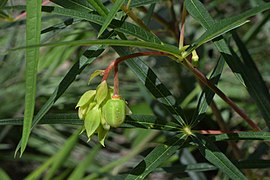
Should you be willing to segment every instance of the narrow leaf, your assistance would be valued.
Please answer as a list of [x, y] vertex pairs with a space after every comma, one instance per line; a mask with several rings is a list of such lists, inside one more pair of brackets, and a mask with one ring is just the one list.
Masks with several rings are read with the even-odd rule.
[[[252, 98], [254, 99], [266, 123], [269, 128], [270, 126], [270, 110], [269, 112], [270, 106], [270, 96], [269, 91], [257, 67], [248, 50], [245, 45], [237, 34], [238, 33], [233, 33], [233, 38], [236, 44], [240, 51], [243, 61], [243, 66], [240, 67], [243, 69], [244, 73], [242, 73], [246, 76], [243, 76], [244, 81], [247, 86], [247, 89]], [[233, 51], [232, 48], [231, 51]], [[236, 54], [235, 57], [237, 56]]]
[[193, 137], [194, 142], [196, 142], [201, 153], [206, 159], [217, 167], [229, 177], [232, 179], [247, 179], [243, 174], [227, 157], [216, 147], [214, 143], [213, 143], [207, 138], [199, 134], [195, 134], [197, 135]]
[[53, 176], [56, 172], [66, 161], [70, 154], [72, 150], [76, 145], [77, 141], [79, 137], [80, 131], [80, 129], [79, 129], [71, 136], [70, 136], [61, 149], [54, 157], [51, 168], [47, 172], [45, 177], [44, 180], [49, 180], [53, 178]]
[[186, 135], [179, 135], [175, 137], [170, 139], [169, 141], [164, 143], [165, 144], [160, 145], [155, 148], [135, 167], [125, 179], [128, 180], [145, 179], [145, 177], [163, 163], [170, 157], [180, 148], [181, 148], [184, 143], [186, 139]]
[[109, 13], [107, 9], [102, 3], [100, 0], [87, 0], [94, 8], [98, 13], [99, 14], [102, 16], [105, 16]]
[[[158, 168], [154, 171], [157, 172], [163, 172], [179, 174], [179, 173], [190, 172], [194, 171], [197, 172], [208, 171], [212, 171], [217, 169], [218, 168], [213, 165], [208, 163], [195, 163], [197, 164], [179, 165], [175, 165], [167, 167]], [[237, 161], [232, 161], [236, 166], [237, 167], [241, 169], [268, 169], [270, 166], [270, 161], [268, 160], [243, 160], [239, 162]]]
[[[190, 124], [194, 125], [198, 123], [199, 121], [203, 119], [208, 108], [213, 99], [215, 94], [212, 90], [205, 86], [203, 89], [203, 91], [200, 96], [199, 101], [197, 105], [197, 109], [195, 113], [196, 113], [192, 120], [192, 121]], [[221, 56], [216, 65], [213, 71], [210, 76], [210, 79], [209, 79], [212, 83], [217, 85], [218, 82], [221, 76], [222, 71], [225, 63], [224, 58]]]
[[[39, 54], [39, 47], [33, 48], [26, 48], [26, 70], [25, 81], [26, 79], [25, 86], [26, 90], [25, 99], [24, 122], [20, 155], [21, 157], [27, 145], [28, 140], [31, 130], [33, 114], [34, 114], [35, 101], [36, 89], [36, 84], [37, 70]], [[26, 46], [30, 46], [36, 44], [36, 45], [40, 43], [41, 23], [41, 6], [42, 0], [30, 0], [26, 2], [26, 10], [27, 14], [26, 19]]]
[[[120, 127], [127, 128], [137, 128], [150, 129], [154, 129], [168, 131], [180, 131], [181, 127], [177, 124], [172, 122], [167, 122], [154, 116], [148, 115], [127, 115], [124, 124]], [[78, 125], [82, 126], [84, 122], [78, 118], [78, 114], [76, 113], [70, 113], [66, 114], [62, 113], [64, 114], [55, 114], [45, 115], [42, 119], [38, 121], [38, 124], [61, 124]], [[11, 125], [20, 125], [20, 127], [23, 123], [23, 119], [21, 118], [15, 118], [13, 119], [0, 119], [0, 126]]]
[[257, 140], [266, 141], [270, 141], [270, 132], [241, 132], [237, 133], [223, 134], [212, 136], [210, 138], [211, 140], [216, 141], [221, 141], [236, 140], [234, 141], [243, 140]]
[[113, 6], [106, 18], [102, 25], [102, 26], [98, 34], [98, 37], [104, 32], [114, 18], [117, 12], [121, 7], [125, 1], [126, 0], [116, 0], [116, 1]]
[[[91, 48], [87, 49], [77, 62], [73, 65], [66, 75], [58, 85], [53, 93], [47, 101], [42, 107], [34, 118], [33, 123], [31, 127], [33, 129], [38, 123], [42, 118], [49, 110], [58, 99], [65, 91], [75, 79], [78, 74], [80, 74], [85, 67], [93, 62], [97, 56], [98, 56], [104, 51], [103, 47], [92, 46]], [[19, 143], [16, 148], [15, 156], [21, 145], [21, 143]]]
[[238, 17], [234, 17], [232, 18], [223, 20], [213, 24], [213, 26], [209, 29], [198, 39], [193, 43], [191, 44], [193, 45], [189, 46], [193, 48], [188, 48], [187, 52], [192, 52], [193, 50], [197, 48], [203, 44], [216, 38], [222, 35], [231, 30], [239, 27], [248, 22], [248, 21], [244, 19], [239, 19]]
[[[233, 17], [227, 18], [230, 20], [222, 20], [221, 23], [216, 23], [214, 20], [207, 11], [203, 4], [198, 0], [186, 0], [185, 3], [187, 10], [190, 14], [191, 15], [202, 24], [205, 29], [207, 30], [204, 35], [195, 42], [188, 50], [190, 53], [200, 45], [198, 44], [202, 44], [214, 38], [224, 30], [227, 32], [233, 28], [233, 26], [237, 27], [246, 21], [247, 19], [248, 18], [253, 16], [260, 12], [270, 9], [270, 3], [263, 3], [258, 6], [251, 9], [239, 15]], [[221, 52], [226, 52], [220, 50], [222, 46], [222, 49], [228, 51], [228, 48], [224, 49], [224, 43], [223, 41], [219, 41], [215, 43], [215, 44]], [[219, 30], [214, 27], [219, 25], [221, 29], [222, 28], [218, 34]], [[223, 29], [221, 26], [225, 25], [223, 24], [227, 24], [227, 28]], [[232, 23], [232, 26], [229, 25], [229, 23]]]
[[78, 164], [74, 170], [70, 175], [68, 179], [68, 180], [81, 179], [82, 179], [84, 175], [86, 172], [86, 171], [93, 162], [93, 161], [97, 154], [100, 150], [101, 146], [100, 145], [96, 145], [95, 147], [91, 149], [88, 155]]

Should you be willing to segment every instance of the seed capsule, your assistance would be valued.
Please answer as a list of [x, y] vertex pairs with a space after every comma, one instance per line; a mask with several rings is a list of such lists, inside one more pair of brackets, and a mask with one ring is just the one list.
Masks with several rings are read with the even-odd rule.
[[123, 100], [119, 97], [115, 98], [109, 99], [103, 107], [102, 110], [103, 116], [105, 120], [110, 126], [114, 127], [118, 127], [124, 122], [126, 114], [125, 109], [126, 105], [124, 100]]

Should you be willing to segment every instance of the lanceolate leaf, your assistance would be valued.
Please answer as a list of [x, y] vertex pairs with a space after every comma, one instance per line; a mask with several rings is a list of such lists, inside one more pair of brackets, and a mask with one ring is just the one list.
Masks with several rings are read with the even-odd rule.
[[[174, 165], [172, 166], [159, 168], [154, 171], [160, 172], [164, 171], [168, 173], [174, 173], [178, 174], [182, 172], [184, 173], [185, 172], [196, 171], [194, 172], [201, 171], [212, 171], [217, 169], [218, 168], [213, 165], [208, 163], [195, 163], [197, 164], [179, 165]], [[236, 161], [232, 161], [236, 166], [237, 167], [241, 169], [265, 169], [269, 168], [270, 164], [270, 161], [268, 160], [245, 160], [238, 162]]]
[[212, 40], [217, 37], [222, 35], [231, 30], [243, 25], [244, 24], [249, 21], [245, 20], [240, 19], [240, 21], [238, 17], [234, 17], [232, 18], [223, 20], [216, 23], [214, 23], [212, 28], [207, 30], [202, 36], [193, 43], [192, 42], [191, 48], [190, 48], [186, 51], [191, 52], [200, 46], [205, 43]]
[[[153, 129], [169, 131], [180, 131], [181, 127], [177, 124], [172, 122], [166, 122], [154, 116], [148, 115], [127, 115], [124, 124], [120, 127], [127, 128], [134, 128]], [[68, 114], [56, 114], [46, 115], [42, 117], [42, 119], [41, 120], [39, 116], [39, 120], [36, 124], [57, 124], [78, 125], [82, 126], [84, 122], [78, 118], [78, 114], [76, 113], [70, 113]], [[14, 119], [0, 119], [0, 126], [11, 125], [20, 125], [20, 127], [23, 123], [23, 119], [21, 118], [16, 118]]]
[[[20, 154], [22, 155], [27, 145], [28, 140], [31, 130], [33, 114], [34, 114], [35, 101], [36, 89], [36, 82], [37, 70], [39, 54], [39, 50], [38, 46], [33, 48], [26, 48], [26, 73], [25, 77], [26, 83], [25, 105], [24, 116], [24, 121], [22, 138], [21, 149]], [[27, 0], [26, 10], [27, 14], [26, 19], [26, 46], [28, 46], [36, 44], [36, 45], [40, 43], [41, 21], [41, 0]]]
[[[119, 27], [118, 23], [117, 22], [119, 21], [113, 21], [110, 25], [109, 27], [116, 28], [115, 30], [130, 35], [134, 36], [142, 40], [149, 41], [157, 43], [161, 42], [158, 37], [151, 33], [131, 23], [126, 22], [122, 23], [121, 22], [122, 26]], [[101, 25], [104, 23], [105, 19], [104, 17], [97, 15], [70, 9], [66, 9], [57, 7], [44, 7], [43, 6], [42, 11], [50, 13], [55, 14], [61, 15], [69, 17], [82, 19]]]
[[[190, 14], [197, 20], [201, 23], [206, 30], [205, 34], [201, 35], [203, 36], [197, 40], [189, 49], [190, 53], [199, 46], [204, 43], [226, 32], [243, 24], [247, 19], [248, 18], [253, 16], [260, 12], [270, 9], [270, 3], [264, 3], [241, 14], [237, 16], [232, 17], [228, 19], [223, 20], [219, 23], [220, 22], [215, 22], [211, 16], [209, 14], [203, 5], [199, 0], [186, 0], [185, 3], [187, 9]], [[216, 46], [220, 49], [224, 42], [220, 41], [216, 43]], [[217, 28], [215, 27], [218, 27], [222, 29], [220, 30]], [[226, 52], [222, 51], [220, 51], [224, 53]]]
[[[42, 118], [49, 110], [58, 99], [75, 79], [77, 75], [81, 73], [81, 72], [86, 66], [87, 65], [92, 63], [95, 59], [98, 56], [104, 51], [103, 47], [92, 46], [92, 47], [85, 51], [85, 52], [81, 57], [72, 67], [63, 79], [56, 88], [52, 95], [50, 97], [47, 101], [42, 107], [34, 118], [32, 126], [29, 128], [31, 128], [35, 127]], [[16, 153], [18, 151], [21, 145], [21, 143], [19, 143], [16, 149]]]
[[210, 139], [214, 141], [219, 141], [236, 140], [256, 140], [269, 141], [270, 139], [270, 132], [238, 132], [240, 133], [236, 133], [224, 134], [211, 136]]
[[[57, 42], [44, 44], [40, 45], [36, 45], [30, 46], [26, 48], [32, 47], [43, 46], [82, 46], [89, 45], [87, 46], [94, 45], [107, 45], [118, 46], [133, 47], [137, 47], [149, 49], [166, 53], [172, 56], [173, 57], [180, 57], [180, 52], [178, 48], [174, 46], [167, 44], [159, 44], [150, 42], [134, 41], [129, 40], [109, 39], [104, 39], [100, 40], [81, 40]], [[27, 47], [24, 47], [18, 47], [20, 48], [11, 49], [11, 51], [13, 51], [23, 49]]]
[[[203, 89], [203, 91], [200, 96], [197, 107], [196, 113], [190, 124], [194, 125], [198, 123], [199, 121], [203, 119], [208, 108], [208, 107], [212, 101], [212, 100], [214, 97], [214, 92], [205, 86]], [[213, 84], [217, 84], [220, 78], [225, 62], [223, 57], [221, 56], [216, 66], [210, 76], [210, 79], [209, 79]]]
[[[186, 0], [185, 3], [187, 9], [190, 14], [197, 20], [202, 24], [205, 29], [211, 29], [212, 25], [216, 22], [214, 20], [207, 11], [202, 3], [198, 0]], [[239, 22], [240, 21], [246, 20], [246, 19], [255, 15], [260, 12], [266, 11], [266, 10], [270, 9], [270, 3], [263, 3], [258, 6], [251, 9], [239, 15], [232, 17], [231, 18], [231, 19], [238, 18]]]
[[100, 30], [98, 34], [99, 37], [105, 30], [109, 25], [113, 19], [114, 19], [117, 12], [121, 7], [125, 1], [126, 0], [116, 0], [112, 8], [109, 13], [106, 17], [105, 21], [104, 21]]
[[[257, 76], [257, 80], [250, 82], [249, 83], [250, 80], [254, 80], [254, 78], [249, 76], [250, 72], [248, 68], [243, 66], [248, 66], [253, 69], [252, 72], [257, 72], [257, 70], [253, 68], [256, 66], [251, 66], [246, 63], [246, 64], [241, 63], [235, 53], [233, 54], [232, 55], [233, 51], [232, 52], [224, 39], [220, 39], [222, 40], [216, 41], [214, 43], [215, 45], [224, 58], [227, 63], [231, 69], [236, 75], [240, 80], [241, 82], [245, 84], [248, 89], [251, 96], [258, 93], [263, 93], [259, 91], [253, 87], [260, 87], [259, 83], [262, 83], [261, 77], [259, 81], [258, 80], [259, 76], [255, 75]], [[203, 5], [199, 0], [187, 0], [189, 1], [185, 1], [187, 9], [192, 16], [201, 23], [202, 26], [207, 29], [211, 29], [212, 26], [214, 26], [214, 21], [212, 17], [211, 17]], [[263, 3], [258, 6], [251, 9], [239, 15], [238, 17], [242, 19], [246, 19], [260, 12], [270, 9], [270, 3]], [[258, 102], [256, 103], [262, 105], [264, 100], [260, 99], [263, 96], [258, 96], [254, 98], [256, 98]], [[263, 105], [264, 106], [263, 108], [258, 105], [261, 111], [265, 109], [268, 105], [267, 106]], [[268, 112], [264, 112], [262, 113], [264, 117], [265, 119]], [[269, 127], [269, 121], [267, 116], [266, 122]], [[244, 82], [245, 78], [248, 81]], [[264, 95], [265, 97], [265, 92]]]
[[[251, 56], [246, 47], [240, 38], [236, 33], [233, 33], [233, 37], [240, 51], [243, 61], [243, 65], [241, 62], [241, 67], [243, 70], [243, 74], [246, 76], [243, 76], [244, 81], [247, 86], [247, 90], [248, 90], [251, 96], [255, 101], [258, 107], [268, 126], [269, 128], [270, 126], [270, 110], [269, 112], [270, 106], [270, 98], [269, 91], [253, 60]], [[238, 58], [238, 60], [234, 59], [237, 61], [241, 61]], [[237, 58], [237, 55], [233, 56]]]
[[186, 136], [182, 134], [170, 139], [169, 141], [164, 143], [165, 144], [160, 145], [155, 148], [135, 167], [125, 179], [128, 180], [145, 179], [146, 176], [163, 163], [170, 157], [179, 149], [181, 148], [185, 141], [187, 137]]
[[193, 138], [194, 142], [196, 142], [201, 153], [206, 159], [217, 167], [229, 177], [232, 179], [247, 179], [243, 174], [227, 157], [207, 138], [201, 135], [197, 134]]

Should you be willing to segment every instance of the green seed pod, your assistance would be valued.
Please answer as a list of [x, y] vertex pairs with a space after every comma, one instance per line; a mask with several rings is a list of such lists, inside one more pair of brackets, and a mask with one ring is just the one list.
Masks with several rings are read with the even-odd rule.
[[125, 110], [126, 106], [125, 101], [120, 98], [113, 98], [109, 100], [108, 100], [104, 106], [103, 106], [102, 110], [103, 116], [105, 120], [110, 126], [114, 127], [118, 127], [124, 122], [126, 114]]

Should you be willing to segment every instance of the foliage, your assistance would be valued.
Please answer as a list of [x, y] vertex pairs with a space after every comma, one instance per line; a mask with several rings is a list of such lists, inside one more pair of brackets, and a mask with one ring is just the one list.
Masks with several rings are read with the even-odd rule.
[[[2, 104], [0, 111], [0, 147], [1, 155], [0, 176], [6, 179], [24, 178], [29, 179], [94, 179], [106, 177], [111, 179], [180, 179], [187, 176], [193, 179], [229, 178], [234, 179], [262, 179], [270, 175], [269, 146], [270, 135], [268, 131], [270, 124], [269, 66], [267, 62], [269, 56], [270, 38], [269, 30], [270, 4], [262, 0], [214, 1], [185, 0], [181, 1], [139, 0], [117, 0], [113, 1], [101, 0], [52, 0], [36, 1], [28, 0], [26, 4], [10, 1], [1, 1], [0, 6], [1, 45], [0, 58], [1, 81], [0, 97]], [[132, 115], [126, 105], [124, 99], [128, 102]]]

